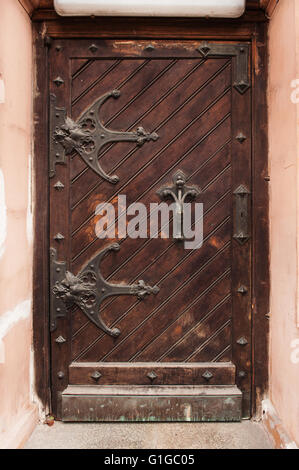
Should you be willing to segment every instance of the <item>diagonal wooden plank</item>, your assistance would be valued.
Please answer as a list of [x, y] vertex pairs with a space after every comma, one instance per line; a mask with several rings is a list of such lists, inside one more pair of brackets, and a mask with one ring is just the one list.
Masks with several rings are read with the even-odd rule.
[[91, 65], [90, 64], [93, 62], [93, 59], [88, 59], [84, 58], [82, 59], [72, 59], [71, 62], [71, 73], [72, 79], [78, 78], [76, 77]]
[[[149, 113], [141, 123], [143, 126], [152, 130], [153, 123], [157, 123], [156, 127], [160, 128], [167, 125], [169, 121], [188, 104], [194, 98], [204, 90], [218, 75], [222, 73], [222, 68], [218, 66], [213, 67], [210, 65], [201, 70], [201, 67], [184, 83], [184, 87], [177, 90], [169, 95], [163, 106], [159, 106]], [[109, 152], [101, 162], [109, 172], [119, 171], [118, 168], [123, 166], [130, 157], [130, 163], [133, 168], [136, 166], [136, 160], [131, 158], [139, 149], [125, 143], [119, 143], [113, 147], [113, 153]], [[90, 171], [87, 171], [79, 177], [75, 178], [72, 183], [72, 208], [76, 205], [86, 193], [86, 189], [88, 189], [88, 193], [93, 192], [103, 186], [106, 190], [106, 184]], [[229, 84], [229, 76], [226, 74], [219, 83], [215, 84], [215, 91], [223, 89], [223, 81]], [[129, 128], [133, 118], [129, 113], [126, 119], [130, 119], [129, 125], [124, 128]], [[160, 148], [163, 143], [163, 131], [159, 141]], [[148, 145], [142, 149], [143, 153], [148, 153]], [[213, 96], [214, 91], [209, 87], [209, 95]], [[126, 175], [125, 171], [120, 176], [124, 179]], [[207, 81], [201, 78], [203, 73]], [[205, 103], [202, 103], [201, 107], [205, 107]], [[85, 178], [81, 180], [81, 176]], [[186, 104], [186, 97], [188, 101]], [[150, 107], [151, 103], [147, 106]]]
[[[180, 305], [184, 300], [182, 295], [186, 296], [186, 291], [191, 281], [200, 288], [200, 283], [198, 280], [215, 273], [216, 265], [220, 273], [227, 269], [229, 264], [230, 242], [227, 242], [227, 237], [219, 243], [219, 249], [214, 256], [210, 256], [208, 261], [198, 269], [194, 266], [198, 265], [198, 258], [195, 256], [188, 260], [188, 264], [183, 267], [185, 281], [181, 282], [181, 275], [182, 271], [175, 268], [174, 273], [171, 277], [167, 276], [167, 291], [171, 291], [164, 298], [160, 299], [158, 306], [149, 312], [139, 312], [138, 320], [135, 316], [134, 328], [129, 333], [123, 332], [123, 338], [118, 341], [108, 354], [102, 355], [101, 360], [108, 361], [115, 360], [128, 361], [132, 355], [146, 344], [150, 337], [154, 339], [161, 326], [166, 325], [176, 314], [176, 308], [173, 309], [173, 302]], [[163, 283], [158, 284], [161, 286], [161, 292], [163, 292]], [[171, 288], [168, 281], [171, 280]], [[191, 297], [193, 292], [190, 292]], [[172, 307], [168, 308], [170, 304]]]
[[[140, 314], [141, 307], [138, 302], [129, 300], [128, 308], [124, 310], [122, 314], [119, 313], [120, 309], [118, 304], [116, 310], [109, 309], [107, 321], [112, 325], [117, 324], [124, 328], [124, 332], [129, 331], [133, 328], [134, 323], [139, 321], [142, 315], [145, 319], [148, 314], [144, 309]], [[150, 278], [152, 275], [151, 271], [155, 271], [155, 276], [160, 276], [160, 281], [156, 277], [158, 284], [167, 280], [172, 273], [177, 273], [181, 266], [185, 266], [192, 267], [189, 261], [190, 256], [194, 255], [194, 251], [184, 255], [180, 262], [175, 258], [170, 259], [166, 252], [164, 258], [166, 259], [161, 258], [160, 263], [153, 263], [148, 270]], [[103, 340], [107, 347], [115, 345], [113, 340], [111, 343], [111, 338], [107, 338], [89, 323], [87, 329], [83, 332], [89, 339], [89, 345], [84, 353], [88, 353], [87, 360], [94, 360], [94, 355], [97, 350], [99, 355], [103, 348]], [[228, 230], [222, 226], [228, 223], [225, 220], [209, 233], [205, 237], [205, 244], [204, 253], [201, 254], [201, 263], [199, 266], [205, 265], [205, 263], [209, 263], [209, 254], [213, 253], [216, 249], [214, 241], [216, 236], [220, 229], [224, 233], [218, 237], [220, 243], [223, 243], [222, 236]], [[154, 301], [147, 302], [147, 308], [159, 307], [162, 299], [154, 299]], [[76, 349], [81, 343], [80, 339], [75, 338], [74, 345]], [[214, 215], [212, 211], [205, 219], [206, 223], [209, 225], [208, 221], [209, 215], [212, 219]], [[76, 357], [81, 357], [83, 352], [77, 349]], [[103, 309], [101, 314], [105, 316], [105, 309]], [[198, 265], [197, 257], [195, 257], [195, 264]], [[218, 212], [223, 212], [222, 206]], [[179, 283], [180, 275], [176, 282]], [[174, 284], [170, 283], [173, 290]], [[132, 315], [136, 319], [132, 321]], [[95, 351], [91, 350], [96, 347]]]
[[164, 356], [163, 361], [168, 362], [177, 361], [179, 356], [182, 360], [187, 362], [192, 360], [193, 356], [203, 349], [209, 342], [213, 341], [214, 337], [217, 335], [219, 330], [228, 324], [231, 320], [232, 311], [231, 304], [231, 298], [229, 294], [218, 307], [209, 313], [204, 321], [198, 325], [185, 336], [168, 354]]
[[226, 350], [229, 342], [231, 346], [231, 334], [232, 332], [231, 317], [227, 322], [217, 328], [218, 324], [212, 325], [211, 334], [209, 329], [206, 334], [207, 334], [207, 338], [205, 342], [199, 346], [197, 350], [192, 353], [186, 362], [199, 362], [204, 361], [207, 357], [207, 361], [211, 361], [212, 358], [216, 352], [222, 349], [226, 345]]
[[[130, 112], [125, 115], [122, 112], [117, 123], [113, 123], [113, 127], [117, 126], [126, 131], [130, 131], [136, 128], [146, 117], [150, 113], [154, 111], [157, 106], [161, 107], [161, 103], [183, 83], [187, 81], [191, 74], [194, 74], [199, 67], [203, 65], [204, 61], [200, 60], [196, 61], [184, 61], [184, 67], [181, 66], [181, 61], [173, 63], [165, 72], [159, 80], [154, 82], [137, 100], [136, 105]], [[121, 108], [126, 104], [130, 95], [130, 89], [125, 85], [121, 87], [121, 95], [119, 99], [111, 101], [105, 105], [101, 113], [104, 124], [110, 127], [110, 120], [113, 114], [118, 113]], [[84, 167], [72, 168], [72, 180], [79, 178], [85, 174], [88, 170]], [[100, 158], [102, 158], [113, 149], [114, 145], [112, 144], [106, 146], [100, 153]], [[137, 75], [134, 80], [134, 84], [130, 83], [131, 87], [135, 84], [136, 79], [141, 82], [143, 76]], [[124, 119], [128, 125], [124, 127]]]
[[[221, 110], [215, 113], [212, 105], [202, 114], [193, 121], [189, 126], [196, 124], [196, 130], [192, 128], [192, 141], [190, 135], [184, 135], [186, 129], [183, 129], [180, 134], [175, 136], [170, 143], [166, 144], [169, 154], [167, 161], [168, 167], [172, 167], [171, 163], [168, 162], [176, 158], [176, 155], [170, 151], [169, 147], [181, 137], [182, 138], [181, 145], [183, 148], [192, 145], [189, 148], [189, 152], [195, 148], [213, 132], [229, 115], [224, 114], [228, 108], [229, 104], [229, 98], [225, 93], [222, 99], [216, 101], [213, 105], [217, 106], [219, 101], [219, 106]], [[143, 176], [145, 169], [154, 164], [154, 161], [166, 150], [164, 149], [159, 152], [146, 164], [142, 165], [137, 176], [133, 177], [118, 190], [123, 192], [125, 188], [127, 193], [131, 200], [128, 204], [139, 200], [140, 198], [138, 192], [143, 189], [145, 183]], [[85, 232], [81, 233], [82, 223], [79, 232], [73, 233], [73, 262], [83, 254], [96, 240], [96, 237], [90, 242], [90, 232]], [[94, 218], [94, 211], [98, 202], [92, 204], [94, 204], [92, 215], [87, 218], [84, 224]], [[84, 233], [88, 236], [88, 243], [85, 247], [82, 238], [82, 235], [84, 239]], [[215, 124], [214, 123], [219, 113], [225, 116]], [[177, 160], [180, 161], [185, 158], [187, 151]], [[113, 200], [114, 194], [113, 196], [106, 202], [110, 202]], [[76, 248], [76, 240], [78, 240], [78, 248]], [[147, 192], [151, 189], [151, 185], [147, 190]], [[199, 133], [200, 139], [197, 140]], [[164, 162], [165, 164], [165, 160], [163, 160], [160, 165]], [[129, 182], [132, 187], [128, 186]], [[208, 131], [207, 129], [212, 126]], [[144, 196], [144, 190], [142, 194]]]
[[217, 279], [210, 282], [206, 279], [203, 280], [205, 287], [204, 291], [195, 295], [191, 302], [183, 306], [182, 310], [178, 312], [176, 318], [165, 327], [159, 334], [132, 357], [129, 361], [146, 361], [151, 360], [160, 362], [165, 354], [166, 356], [170, 349], [175, 347], [175, 345], [188, 330], [201, 320], [205, 313], [212, 309], [229, 293], [231, 286], [230, 273], [229, 269], [218, 276]]
[[[229, 203], [230, 197], [230, 186], [231, 178], [230, 173], [226, 173], [221, 176], [220, 180], [215, 182], [214, 186], [210, 187], [204, 199], [205, 208], [204, 225], [204, 233], [207, 234], [210, 232], [209, 226], [211, 222], [215, 220], [215, 208], [225, 200]], [[177, 244], [170, 240], [170, 244], [167, 244], [165, 249], [158, 240], [151, 240], [147, 241], [153, 245], [153, 243], [160, 246], [154, 258], [151, 257], [147, 259], [151, 261], [145, 266], [144, 270], [134, 275], [128, 282], [133, 282], [137, 280], [152, 266], [158, 263], [161, 256], [166, 255]], [[82, 327], [93, 327], [90, 323], [85, 321], [83, 326], [81, 322], [79, 328], [75, 333], [76, 334], [80, 333]], [[107, 309], [111, 310], [111, 303], [116, 302], [116, 299], [107, 302], [107, 303], [103, 308], [103, 312]], [[223, 214], [224, 209], [222, 205], [219, 213]], [[130, 243], [129, 242], [133, 243], [130, 239], [126, 239], [124, 242]], [[111, 263], [110, 271], [114, 269], [113, 263]], [[90, 331], [89, 333], [89, 339], [93, 342]], [[109, 271], [104, 269], [105, 277]], [[125, 252], [121, 252], [117, 255], [123, 254], [125, 257]], [[111, 275], [106, 277], [110, 280]], [[98, 332], [96, 332], [96, 337], [98, 337]], [[154, 251], [150, 247], [151, 252]]]

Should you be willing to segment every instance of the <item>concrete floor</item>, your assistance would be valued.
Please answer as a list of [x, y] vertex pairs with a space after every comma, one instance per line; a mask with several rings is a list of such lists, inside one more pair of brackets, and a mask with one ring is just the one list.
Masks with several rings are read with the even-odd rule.
[[25, 449], [269, 449], [273, 448], [262, 425], [251, 421], [244, 421], [240, 423], [119, 423], [65, 423], [57, 422], [51, 427], [42, 424], [38, 425], [26, 445]]

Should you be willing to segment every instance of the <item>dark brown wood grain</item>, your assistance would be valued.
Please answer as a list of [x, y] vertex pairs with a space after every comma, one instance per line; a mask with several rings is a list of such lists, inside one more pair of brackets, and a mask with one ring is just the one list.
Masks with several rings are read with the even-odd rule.
[[253, 317], [253, 342], [254, 346], [253, 353], [253, 413], [260, 417], [262, 402], [268, 392], [268, 358], [269, 336], [269, 294], [270, 290], [269, 259], [269, 211], [268, 164], [268, 129], [266, 89], [267, 85], [267, 29], [257, 27], [253, 45], [253, 76], [254, 92], [252, 104], [253, 112], [253, 197], [253, 217], [252, 221], [253, 227], [253, 273], [252, 277], [253, 287], [252, 313]]
[[[165, 277], [159, 295], [149, 297], [142, 304], [129, 295], [106, 301], [102, 308], [104, 321], [121, 328], [122, 334], [116, 340], [104, 334], [77, 309], [71, 310], [65, 319], [59, 320], [57, 329], [52, 335], [52, 368], [53, 412], [60, 417], [60, 395], [69, 383], [68, 371], [74, 360], [106, 365], [122, 361], [134, 384], [134, 365], [141, 361], [150, 364], [187, 362], [191, 365], [205, 361], [212, 366], [231, 361], [236, 367], [236, 382], [243, 392], [243, 416], [249, 416], [252, 410], [258, 414], [260, 401], [267, 387], [267, 342], [262, 342], [267, 334], [268, 292], [268, 240], [267, 187], [263, 177], [266, 172], [265, 83], [265, 55], [255, 59], [264, 43], [262, 25], [259, 30], [259, 46], [253, 23], [237, 21], [220, 25], [216, 22], [151, 21], [141, 20], [133, 34], [129, 29], [132, 19], [122, 26], [117, 19], [103, 21], [99, 37], [130, 37], [155, 38], [157, 50], [150, 59], [139, 46], [144, 42], [130, 40], [128, 45], [116, 44], [105, 57], [114, 40], [95, 39], [101, 50], [103, 63], [88, 51], [90, 40], [83, 39], [89, 27], [90, 38], [99, 21], [72, 22], [55, 18], [46, 24], [47, 34], [57, 39], [51, 43], [50, 90], [57, 95], [58, 105], [66, 107], [69, 115], [76, 119], [103, 92], [116, 87], [123, 82], [121, 99], [105, 103], [102, 120], [111, 128], [119, 130], [134, 129], [140, 124], [148, 130], [156, 130], [152, 123], [161, 122], [202, 83], [207, 83], [173, 120], [161, 127], [159, 141], [146, 144], [139, 150], [130, 143], [119, 143], [102, 150], [100, 160], [105, 170], [120, 175], [120, 183], [116, 187], [100, 180], [74, 153], [66, 165], [56, 165], [56, 176], [66, 184], [63, 197], [51, 189], [50, 206], [51, 222], [50, 243], [58, 248], [58, 258], [66, 260], [72, 272], [77, 273], [92, 256], [107, 243], [94, 238], [94, 208], [99, 201], [114, 200], [119, 193], [128, 192], [129, 203], [139, 199], [148, 206], [151, 201], [160, 201], [154, 193], [161, 185], [170, 182], [172, 172], [179, 168], [190, 174], [190, 182], [200, 186], [206, 214], [204, 220], [207, 241], [198, 253], [187, 254], [169, 240], [122, 240], [120, 253], [107, 255], [103, 262], [103, 272], [110, 282], [134, 282], [141, 277], [150, 285]], [[193, 50], [199, 38], [253, 40], [253, 88], [241, 96], [231, 87], [231, 69], [235, 64], [231, 57], [203, 60]], [[44, 241], [35, 248], [36, 284], [40, 290], [35, 292], [35, 346], [36, 351], [47, 351], [47, 269], [38, 264], [47, 241], [47, 192], [40, 200], [43, 215], [35, 218], [39, 226], [44, 227]], [[241, 247], [232, 239], [234, 200], [232, 193], [240, 183], [250, 186], [252, 194], [252, 239]], [[44, 358], [43, 366], [36, 370], [42, 402], [48, 403], [48, 359]], [[47, 187], [47, 162], [38, 162], [36, 188]], [[47, 128], [46, 93], [42, 94], [36, 102], [36, 110], [42, 117]], [[180, 37], [168, 58], [159, 37]], [[45, 135], [38, 129], [35, 152], [45, 151]], [[242, 128], [249, 138], [242, 144], [234, 140], [234, 135]], [[235, 292], [241, 281], [248, 285], [248, 294], [244, 298]], [[92, 383], [79, 368], [74, 383]], [[66, 237], [63, 243], [52, 242], [57, 231], [65, 231]], [[47, 61], [41, 35], [36, 49], [42, 51], [40, 63]], [[197, 39], [182, 52], [181, 37]], [[57, 88], [52, 79], [61, 74], [66, 83]], [[245, 347], [236, 345], [236, 341], [242, 334], [249, 340]], [[118, 375], [113, 367], [109, 371], [110, 383], [117, 382]], [[47, 83], [46, 70], [37, 75], [41, 83]], [[63, 344], [56, 344], [57, 335], [63, 335], [68, 341]], [[251, 267], [253, 292], [253, 312], [251, 312]], [[197, 142], [201, 142], [185, 157], [186, 150]], [[180, 130], [193, 121], [192, 125], [179, 137]], [[42, 307], [45, 315], [43, 322], [37, 313]], [[253, 187], [251, 183], [251, 155], [253, 159]], [[63, 39], [71, 36], [82, 36], [81, 40]], [[167, 87], [174, 88], [174, 93], [167, 96]], [[251, 146], [251, 118], [253, 123], [253, 141]], [[140, 77], [140, 82], [130, 79], [131, 75]], [[160, 97], [162, 102], [148, 111]], [[252, 408], [250, 398], [251, 386], [253, 391]], [[63, 378], [56, 376], [62, 370]]]
[[[243, 312], [233, 301], [240, 277], [245, 281], [250, 275], [250, 239], [243, 248], [233, 239], [232, 197], [222, 197], [227, 191], [231, 192], [242, 183], [251, 188], [250, 145], [251, 116], [249, 111], [250, 91], [242, 95], [232, 88], [233, 68], [237, 66], [232, 57], [204, 59], [198, 57], [197, 42], [155, 41], [153, 53], [149, 56], [144, 42], [128, 41], [97, 41], [98, 50], [92, 54], [96, 57], [76, 68], [73, 77], [69, 77], [72, 57], [83, 58], [90, 55], [87, 41], [80, 41], [80, 50], [74, 40], [54, 42], [51, 50], [50, 91], [56, 95], [57, 107], [65, 107], [69, 116], [75, 120], [100, 96], [114, 88], [121, 90], [121, 99], [108, 101], [99, 115], [107, 127], [123, 131], [142, 125], [146, 129], [159, 133], [158, 141], [144, 144], [141, 149], [129, 143], [116, 144], [100, 152], [99, 161], [112, 173], [116, 172], [120, 180], [116, 186], [103, 180], [89, 168], [78, 167], [78, 159], [70, 157], [66, 165], [56, 165], [56, 178], [63, 182], [64, 190], [57, 192], [51, 184], [50, 207], [50, 243], [57, 248], [57, 258], [65, 261], [75, 275], [107, 242], [96, 238], [94, 212], [98, 203], [109, 202], [116, 204], [118, 194], [126, 194], [128, 205], [136, 201], [142, 202], [148, 209], [151, 201], [159, 201], [157, 191], [162, 185], [171, 184], [172, 176], [179, 169], [185, 172], [190, 183], [200, 186], [206, 212], [214, 206], [204, 217], [205, 237], [202, 249], [186, 251], [183, 246], [168, 240], [151, 240], [136, 254], [136, 241], [128, 239], [122, 240], [122, 251], [127, 260], [121, 269], [117, 253], [103, 261], [103, 275], [115, 280], [111, 270], [117, 269], [116, 281], [130, 283], [141, 278], [151, 285], [157, 284], [161, 290], [157, 296], [150, 296], [141, 303], [131, 296], [122, 296], [107, 302], [101, 313], [103, 320], [110, 325], [113, 321], [122, 333], [117, 339], [105, 334], [87, 320], [87, 328], [82, 326], [74, 332], [71, 341], [69, 316], [60, 321], [52, 337], [52, 383], [58, 397], [69, 382], [66, 367], [72, 356], [76, 360], [101, 363], [121, 362], [133, 366], [130, 375], [134, 384], [134, 365], [137, 361], [176, 363], [182, 362], [191, 363], [222, 361], [224, 355], [237, 364], [243, 354], [249, 371], [247, 381], [250, 386], [250, 346], [239, 350], [234, 344], [238, 336], [235, 330], [237, 324], [244, 334], [250, 333], [250, 301], [245, 304]], [[231, 120], [238, 121], [239, 129], [249, 135], [244, 145], [236, 142]], [[228, 282], [226, 288], [218, 291], [218, 298], [212, 286], [225, 276]], [[220, 199], [215, 199], [214, 194], [224, 172], [230, 185], [220, 186]], [[181, 337], [169, 337], [168, 327], [175, 323]], [[115, 368], [110, 370], [110, 384], [118, 381], [119, 372]], [[158, 356], [150, 346], [163, 337]], [[183, 381], [184, 369], [177, 369], [177, 382]], [[56, 76], [63, 77], [64, 83], [58, 87], [54, 81]], [[54, 241], [57, 231], [65, 236], [64, 241]], [[64, 344], [56, 344], [58, 334], [67, 340]], [[208, 290], [210, 302], [206, 303], [200, 301]], [[59, 415], [59, 400], [53, 411]], [[194, 295], [200, 300], [193, 305]], [[251, 286], [247, 282], [249, 300]], [[136, 385], [141, 380], [136, 376]], [[84, 375], [79, 382], [84, 384]]]
[[34, 247], [33, 270], [33, 337], [35, 364], [35, 386], [36, 392], [47, 413], [51, 405], [50, 400], [50, 358], [49, 335], [49, 280], [48, 276], [49, 258], [49, 218], [48, 206], [49, 202], [48, 181], [48, 114], [47, 110], [48, 90], [48, 50], [45, 46], [40, 29], [40, 25], [34, 25], [33, 31], [35, 54], [36, 81], [34, 83], [34, 168], [35, 203], [34, 208]]
[[[135, 363], [130, 365], [123, 363], [108, 363], [99, 365], [99, 363], [77, 363], [73, 362], [69, 369], [70, 384], [77, 385], [93, 385], [96, 383], [99, 385], [150, 385], [151, 381], [147, 374], [154, 372], [157, 377], [153, 379], [153, 385], [206, 385], [207, 381], [202, 375], [207, 371], [211, 372], [213, 375], [209, 381], [209, 385], [235, 385], [235, 366], [229, 362], [215, 363], [205, 362], [188, 364], [150, 363]], [[92, 375], [96, 372], [101, 374], [100, 379], [94, 379]]]

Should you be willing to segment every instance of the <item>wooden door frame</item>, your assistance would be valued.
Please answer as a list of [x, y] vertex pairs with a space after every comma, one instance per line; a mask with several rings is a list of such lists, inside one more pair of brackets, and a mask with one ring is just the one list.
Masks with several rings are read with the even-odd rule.
[[49, 328], [49, 264], [49, 193], [48, 158], [48, 50], [51, 45], [52, 39], [79, 38], [141, 39], [165, 38], [170, 39], [202, 39], [224, 41], [250, 41], [252, 45], [252, 210], [252, 370], [252, 417], [261, 417], [261, 402], [267, 396], [268, 386], [269, 288], [269, 222], [268, 199], [268, 152], [267, 127], [267, 23], [263, 14], [257, 14], [238, 20], [165, 19], [135, 18], [86, 18], [67, 19], [58, 17], [54, 12], [48, 10], [33, 16], [33, 29], [35, 60], [34, 80], [34, 171], [35, 207], [34, 211], [35, 229], [33, 269], [33, 337], [35, 364], [35, 382], [36, 392], [47, 412], [51, 412], [50, 355]]

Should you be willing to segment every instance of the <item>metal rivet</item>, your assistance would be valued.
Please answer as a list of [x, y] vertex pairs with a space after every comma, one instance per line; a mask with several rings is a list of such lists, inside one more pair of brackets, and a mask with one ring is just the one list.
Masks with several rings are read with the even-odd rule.
[[155, 48], [152, 44], [148, 44], [150, 45], [145, 46], [144, 50], [148, 51], [149, 52], [153, 51]]
[[236, 140], [240, 142], [241, 143], [242, 143], [248, 138], [241, 132], [236, 136]]
[[89, 48], [90, 51], [94, 53], [98, 50], [98, 47], [94, 44], [92, 44]]
[[95, 381], [99, 380], [102, 375], [99, 371], [94, 371], [92, 375], [91, 376]]
[[237, 343], [238, 344], [242, 346], [244, 346], [248, 344], [248, 343], [247, 339], [243, 336], [241, 337], [236, 341]]
[[243, 285], [241, 285], [237, 290], [237, 292], [243, 295], [247, 293], [248, 291], [248, 289]]
[[59, 335], [61, 336], [58, 336], [55, 340], [56, 343], [61, 344], [66, 342], [66, 340], [63, 336]]
[[209, 371], [208, 370], [206, 371], [202, 374], [202, 377], [208, 381], [213, 377], [213, 374]]
[[61, 233], [57, 233], [54, 237], [54, 240], [58, 241], [58, 242], [64, 239], [65, 238]]
[[240, 371], [238, 374], [239, 378], [244, 378], [246, 376], [246, 372], [244, 371]]
[[57, 375], [59, 379], [63, 379], [64, 377], [64, 373], [61, 371], [59, 371]]
[[243, 80], [239, 81], [241, 82], [236, 82], [234, 83], [234, 87], [236, 88], [239, 93], [244, 94], [247, 90], [249, 88], [249, 84], [247, 83]]
[[57, 77], [53, 80], [53, 81], [57, 87], [58, 87], [64, 83], [64, 80], [59, 76]]
[[153, 371], [151, 371], [151, 372], [147, 374], [147, 376], [151, 381], [151, 382], [155, 380], [157, 378], [157, 374]]
[[54, 183], [54, 188], [57, 190], [62, 190], [64, 187], [63, 183], [59, 181], [55, 184]]
[[211, 48], [207, 42], [203, 42], [205, 43], [202, 43], [200, 47], [199, 46], [197, 50], [205, 57], [208, 55], [211, 49]]
[[56, 272], [60, 272], [60, 268], [56, 268]]

